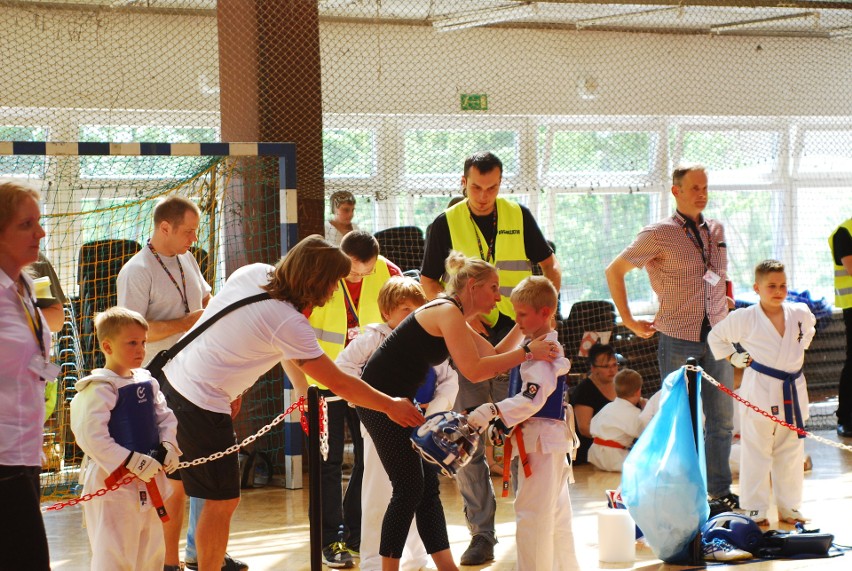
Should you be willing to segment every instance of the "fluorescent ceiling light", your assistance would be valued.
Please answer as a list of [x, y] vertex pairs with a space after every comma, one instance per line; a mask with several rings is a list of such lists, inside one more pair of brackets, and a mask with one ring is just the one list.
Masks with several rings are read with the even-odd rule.
[[719, 33], [719, 32], [736, 29], [759, 27], [765, 24], [770, 24], [785, 21], [797, 19], [809, 18], [813, 17], [819, 19], [819, 14], [815, 12], [803, 12], [801, 13], [791, 14], [755, 20], [741, 21], [715, 25], [709, 28], [711, 32]]
[[672, 11], [676, 11], [680, 12], [684, 7], [679, 5], [655, 9], [621, 13], [579, 20], [575, 21], [575, 28], [580, 29], [592, 26], [615, 22], [636, 17], [655, 15]]
[[440, 32], [460, 30], [528, 18], [538, 13], [538, 7], [536, 3], [523, 3], [513, 5], [484, 10], [478, 10], [461, 13], [445, 18], [433, 21], [433, 27]]

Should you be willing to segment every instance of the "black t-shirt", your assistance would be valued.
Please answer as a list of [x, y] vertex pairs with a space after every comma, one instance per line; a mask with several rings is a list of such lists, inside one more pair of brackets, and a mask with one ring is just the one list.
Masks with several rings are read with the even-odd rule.
[[846, 228], [840, 227], [833, 237], [833, 248], [834, 260], [836, 265], [842, 265], [842, 258], [847, 256], [852, 255], [852, 236]]
[[[435, 219], [431, 227], [426, 245], [421, 274], [434, 280], [439, 280], [445, 272], [445, 261], [452, 248], [452, 242], [445, 211]], [[528, 259], [533, 263], [538, 263], [550, 257], [553, 253], [531, 212], [525, 206], [520, 205], [523, 218], [523, 231], [525, 252]], [[485, 239], [483, 250], [487, 249], [494, 239], [494, 229], [493, 216], [489, 214], [484, 216], [473, 216], [473, 220], [477, 224]], [[471, 252], [466, 252], [467, 255], [476, 255]]]

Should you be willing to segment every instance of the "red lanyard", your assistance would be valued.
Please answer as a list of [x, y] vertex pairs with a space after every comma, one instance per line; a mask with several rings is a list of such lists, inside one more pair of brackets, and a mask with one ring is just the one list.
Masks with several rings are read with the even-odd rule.
[[163, 269], [171, 280], [178, 292], [185, 309], [185, 313], [189, 315], [190, 311], [186, 291], [187, 290], [185, 274], [178, 256], [175, 256], [180, 272], [182, 280], [183, 291], [171, 273], [162, 260], [149, 240], [147, 244], [150, 250]]

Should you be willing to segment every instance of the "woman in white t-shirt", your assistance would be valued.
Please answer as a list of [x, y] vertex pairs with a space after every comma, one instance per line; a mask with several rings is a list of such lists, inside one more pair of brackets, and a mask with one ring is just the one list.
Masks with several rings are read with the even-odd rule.
[[325, 226], [325, 239], [334, 245], [339, 246], [343, 237], [350, 232], [359, 230], [358, 226], [352, 222], [355, 211], [356, 200], [353, 194], [348, 191], [337, 191], [332, 194], [330, 198], [331, 210], [332, 218], [326, 221]]
[[[317, 234], [300, 241], [275, 267], [258, 263], [244, 266], [233, 273], [205, 310], [195, 328], [235, 301], [266, 292], [270, 299], [250, 303], [224, 316], [183, 349], [164, 369], [169, 387], [165, 390], [167, 401], [178, 419], [177, 439], [185, 461], [206, 457], [235, 443], [231, 413], [239, 407], [240, 396], [250, 388], [258, 378], [280, 362], [287, 369], [297, 367], [344, 399], [360, 406], [384, 412], [402, 426], [411, 427], [422, 423], [423, 417], [408, 399], [390, 397], [372, 388], [358, 378], [342, 372], [322, 351], [307, 317], [313, 308], [321, 306], [330, 299], [340, 280], [350, 273], [350, 258]], [[225, 554], [231, 517], [239, 502], [240, 490], [239, 466], [236, 453], [217, 460], [179, 471], [185, 494], [207, 500], [198, 524], [196, 537], [199, 568], [220, 569]]]

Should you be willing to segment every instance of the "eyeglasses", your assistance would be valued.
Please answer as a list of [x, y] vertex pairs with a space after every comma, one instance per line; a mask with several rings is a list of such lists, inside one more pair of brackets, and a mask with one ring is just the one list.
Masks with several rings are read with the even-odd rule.
[[374, 266], [369, 272], [361, 273], [354, 271], [350, 271], [349, 275], [355, 277], [361, 277], [361, 278], [370, 276], [376, 274], [376, 270]]
[[592, 364], [592, 367], [599, 368], [609, 369], [614, 368], [618, 368], [619, 366], [617, 362], [616, 362], [604, 365]]

